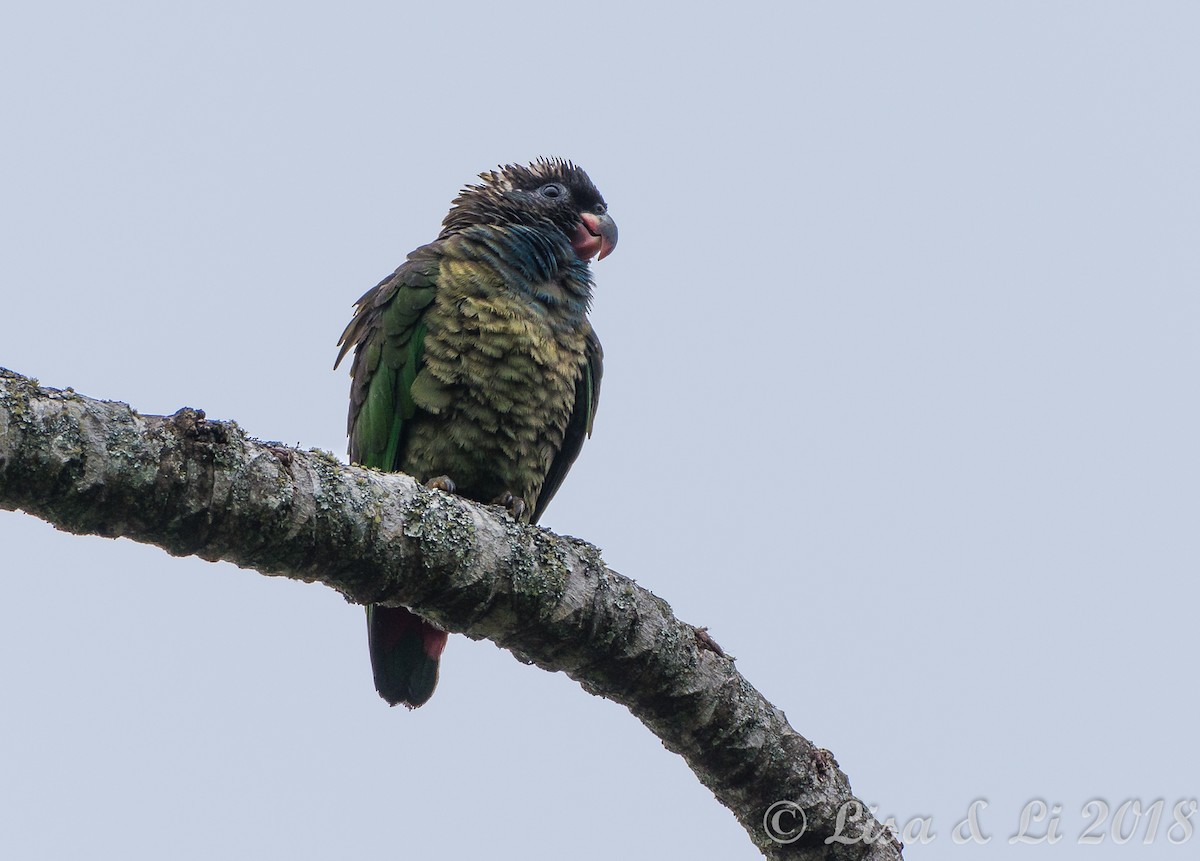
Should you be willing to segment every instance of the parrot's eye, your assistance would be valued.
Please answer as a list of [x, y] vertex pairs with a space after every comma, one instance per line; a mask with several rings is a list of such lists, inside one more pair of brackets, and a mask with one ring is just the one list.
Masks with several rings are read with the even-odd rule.
[[544, 197], [550, 199], [555, 199], [559, 198], [565, 194], [565, 190], [562, 185], [555, 183], [550, 183], [543, 186], [539, 189], [539, 193]]
[[597, 203], [593, 208], [593, 212], [597, 215], [603, 216], [606, 212], [606, 206], [602, 203]]

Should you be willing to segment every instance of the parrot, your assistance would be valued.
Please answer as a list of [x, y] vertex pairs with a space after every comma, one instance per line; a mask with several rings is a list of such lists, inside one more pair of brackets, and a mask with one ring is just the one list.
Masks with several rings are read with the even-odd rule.
[[[340, 339], [335, 369], [353, 348], [348, 426], [350, 461], [363, 466], [407, 474], [429, 487], [482, 503], [500, 505], [518, 522], [536, 524], [593, 430], [602, 373], [602, 346], [588, 319], [594, 284], [589, 262], [610, 255], [619, 235], [604, 199], [585, 171], [567, 159], [542, 157], [527, 165], [507, 164], [478, 175], [482, 183], [465, 185], [454, 199], [436, 240], [411, 252], [403, 264], [355, 302], [355, 312]], [[447, 632], [406, 608], [367, 605], [368, 645], [376, 690], [388, 704], [417, 708], [429, 700], [436, 686]]]

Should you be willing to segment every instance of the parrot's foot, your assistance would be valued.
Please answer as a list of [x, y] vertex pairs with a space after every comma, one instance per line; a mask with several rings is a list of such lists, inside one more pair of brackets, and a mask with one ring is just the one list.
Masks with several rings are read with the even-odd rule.
[[516, 521], [520, 522], [528, 508], [527, 504], [523, 498], [515, 496], [510, 492], [505, 492], [495, 499], [494, 503], [505, 508], [511, 517]]
[[448, 475], [440, 475], [425, 481], [425, 488], [432, 490], [440, 490], [450, 494], [456, 492], [456, 484]]

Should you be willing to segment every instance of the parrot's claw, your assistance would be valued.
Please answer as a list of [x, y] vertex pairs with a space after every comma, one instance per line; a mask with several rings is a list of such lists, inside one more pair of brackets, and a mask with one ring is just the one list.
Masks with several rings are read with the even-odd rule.
[[504, 507], [515, 521], [521, 522], [528, 507], [523, 498], [515, 496], [510, 492], [505, 492], [496, 499], [494, 504]]
[[425, 488], [432, 490], [438, 490], [453, 494], [456, 490], [456, 483], [448, 476], [444, 475], [440, 475], [425, 481]]

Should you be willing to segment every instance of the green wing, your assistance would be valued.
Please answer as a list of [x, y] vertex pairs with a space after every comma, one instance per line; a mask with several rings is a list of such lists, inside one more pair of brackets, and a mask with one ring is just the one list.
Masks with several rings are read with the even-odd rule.
[[425, 246], [414, 251], [403, 265], [358, 300], [355, 315], [341, 336], [335, 369], [351, 348], [356, 348], [351, 371], [352, 383], [348, 425], [350, 458], [352, 462], [389, 471], [399, 470], [403, 455], [406, 423], [413, 418], [416, 409], [411, 393], [413, 382], [421, 366], [425, 332], [423, 317], [434, 298], [440, 257], [433, 246]]
[[[349, 418], [350, 458], [355, 463], [397, 472], [403, 462], [406, 430], [417, 411], [411, 390], [421, 366], [425, 334], [424, 317], [435, 296], [440, 257], [434, 245], [415, 250], [401, 267], [358, 300], [355, 314], [339, 341], [341, 348], [334, 368], [354, 348]], [[368, 641], [376, 688], [388, 703], [416, 707], [428, 700], [437, 684], [438, 658], [448, 635], [402, 607], [386, 607], [372, 604], [367, 607]]]
[[576, 395], [572, 413], [567, 426], [562, 447], [552, 462], [538, 497], [531, 519], [531, 523], [536, 523], [555, 494], [578, 455], [586, 438], [591, 435], [594, 418], [597, 409], [603, 368], [602, 363], [603, 355], [601, 345], [594, 331], [589, 330], [585, 350], [586, 360], [581, 377], [576, 387]]

